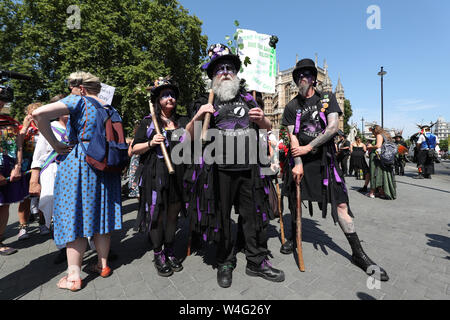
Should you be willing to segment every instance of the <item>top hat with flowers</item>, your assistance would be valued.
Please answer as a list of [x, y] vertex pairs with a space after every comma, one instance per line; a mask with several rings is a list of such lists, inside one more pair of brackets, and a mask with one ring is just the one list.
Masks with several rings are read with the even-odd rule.
[[232, 54], [230, 49], [226, 46], [222, 44], [218, 43], [219, 44], [214, 44], [209, 47], [208, 53], [210, 60], [209, 62], [205, 63], [202, 67], [203, 70], [206, 70], [208, 76], [211, 80], [214, 77], [213, 72], [216, 65], [220, 62], [226, 61], [230, 61], [235, 67], [237, 72], [239, 72], [241, 65], [241, 61], [238, 55]]

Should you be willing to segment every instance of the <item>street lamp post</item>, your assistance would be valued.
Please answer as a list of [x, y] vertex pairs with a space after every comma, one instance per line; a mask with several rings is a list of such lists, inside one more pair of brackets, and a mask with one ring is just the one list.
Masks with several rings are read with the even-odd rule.
[[364, 119], [363, 116], [361, 120], [362, 122], [362, 127], [361, 134], [364, 138]]
[[383, 66], [381, 66], [381, 70], [378, 74], [380, 77], [381, 75], [381, 127], [384, 128], [383, 110], [383, 76], [387, 74], [387, 72], [383, 70]]

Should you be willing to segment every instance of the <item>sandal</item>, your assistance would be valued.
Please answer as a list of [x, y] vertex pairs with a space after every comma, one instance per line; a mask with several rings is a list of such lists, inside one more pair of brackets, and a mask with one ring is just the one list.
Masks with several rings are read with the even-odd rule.
[[5, 250], [0, 250], [0, 255], [5, 256], [11, 255], [19, 251], [16, 249], [5, 246], [4, 244], [0, 242], [0, 249], [4, 249]]
[[[63, 278], [58, 281], [57, 286], [58, 288], [66, 290], [69, 290], [73, 292], [79, 291], [82, 287], [82, 280], [80, 279], [72, 281], [70, 281], [68, 280], [68, 276], [64, 276]], [[65, 280], [65, 284], [63, 284], [64, 282]]]
[[97, 264], [94, 264], [89, 267], [88, 268], [89, 271], [99, 274], [100, 276], [104, 278], [109, 277], [112, 273], [112, 269], [108, 266], [107, 266], [104, 268], [99, 267]]

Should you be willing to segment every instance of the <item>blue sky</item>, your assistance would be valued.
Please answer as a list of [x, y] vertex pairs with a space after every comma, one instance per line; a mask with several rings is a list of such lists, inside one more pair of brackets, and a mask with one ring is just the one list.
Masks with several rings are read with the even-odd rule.
[[[351, 121], [359, 123], [357, 128], [361, 128], [361, 118], [381, 123], [380, 78], [377, 74], [382, 65], [387, 72], [384, 81], [384, 124], [386, 128], [404, 129], [405, 138], [417, 131], [415, 123], [435, 121], [441, 116], [450, 123], [450, 0], [430, 0], [426, 1], [410, 0], [347, 0], [343, 1], [333, 0], [281, 0], [277, 1], [261, 0], [221, 0], [180, 0], [181, 5], [203, 22], [203, 34], [208, 36], [208, 44], [220, 42], [225, 43], [224, 35], [232, 35], [235, 30], [233, 21], [238, 19], [241, 28], [254, 30], [261, 33], [278, 35], [277, 54], [281, 70], [287, 69], [295, 65], [296, 53], [301, 58], [308, 57], [313, 59], [317, 52], [319, 65], [323, 67], [323, 60], [326, 58], [331, 79], [335, 88], [339, 75], [344, 86], [346, 97], [352, 102], [353, 116]], [[369, 5], [378, 5], [381, 13], [381, 29], [369, 30], [367, 21], [371, 15], [366, 12]]]

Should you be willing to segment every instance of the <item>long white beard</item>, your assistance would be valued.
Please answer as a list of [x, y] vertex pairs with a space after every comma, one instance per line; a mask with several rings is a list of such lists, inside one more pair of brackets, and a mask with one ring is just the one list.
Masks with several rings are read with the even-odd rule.
[[212, 88], [214, 92], [214, 93], [219, 100], [223, 102], [229, 101], [235, 98], [239, 91], [240, 81], [241, 80], [237, 77], [232, 78], [234, 79], [222, 81], [215, 77], [213, 80], [212, 84]]

